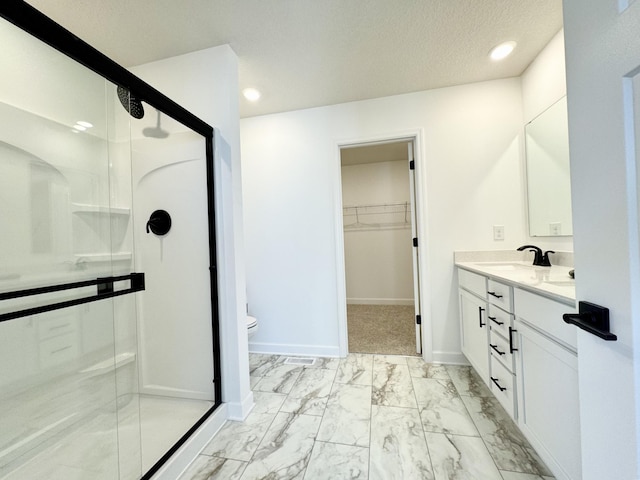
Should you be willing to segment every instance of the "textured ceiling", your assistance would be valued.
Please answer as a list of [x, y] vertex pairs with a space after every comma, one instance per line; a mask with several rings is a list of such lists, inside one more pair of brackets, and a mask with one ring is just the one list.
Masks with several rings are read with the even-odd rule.
[[[167, 0], [27, 0], [35, 7], [122, 65], [131, 66], [228, 43], [239, 57], [240, 89], [253, 85], [264, 93], [262, 99], [253, 105], [241, 98], [241, 116], [245, 117], [365, 99], [520, 75], [537, 54], [562, 27], [562, 0]], [[515, 40], [519, 44], [513, 55], [502, 63], [492, 63], [486, 54], [492, 47], [505, 40]]]

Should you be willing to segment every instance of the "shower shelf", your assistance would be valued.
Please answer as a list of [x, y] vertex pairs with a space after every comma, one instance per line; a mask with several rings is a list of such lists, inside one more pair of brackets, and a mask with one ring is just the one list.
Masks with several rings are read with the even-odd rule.
[[126, 207], [114, 207], [99, 205], [85, 204], [73, 203], [73, 213], [106, 214], [110, 215], [112, 214], [121, 215], [130, 215], [130, 208]]
[[80, 371], [82, 373], [98, 374], [108, 372], [126, 365], [135, 361], [136, 354], [132, 352], [123, 352], [114, 357], [109, 357]]
[[117, 253], [98, 253], [76, 254], [73, 256], [79, 260], [83, 260], [88, 263], [107, 262], [113, 261], [117, 261], [132, 260], [132, 252], [119, 252]]

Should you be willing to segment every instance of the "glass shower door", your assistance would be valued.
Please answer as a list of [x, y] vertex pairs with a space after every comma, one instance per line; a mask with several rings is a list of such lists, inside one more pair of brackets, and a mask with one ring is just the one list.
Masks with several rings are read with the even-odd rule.
[[210, 246], [209, 242], [206, 180], [207, 176], [206, 138], [169, 116], [146, 105], [144, 118], [131, 121], [132, 167], [134, 216], [139, 222], [154, 218], [154, 212], [165, 212], [172, 219], [168, 231], [157, 231], [137, 225], [134, 236], [138, 253], [136, 257], [137, 268], [147, 275], [147, 289], [139, 297], [141, 307], [138, 318], [140, 372], [139, 376], [143, 470], [150, 470], [215, 404], [215, 387], [214, 354], [209, 262]]
[[0, 62], [4, 69], [0, 81], [0, 479], [132, 479], [141, 477], [136, 324], [136, 291], [144, 290], [144, 277], [132, 273], [133, 251], [129, 122], [127, 113], [119, 107], [115, 85], [8, 23], [0, 19]]

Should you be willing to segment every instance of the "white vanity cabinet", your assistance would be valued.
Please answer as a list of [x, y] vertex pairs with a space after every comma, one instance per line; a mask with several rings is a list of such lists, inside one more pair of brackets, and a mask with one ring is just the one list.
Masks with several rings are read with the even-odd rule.
[[562, 314], [576, 310], [570, 306], [515, 288], [514, 295], [516, 315], [515, 323], [517, 350], [515, 356], [518, 396], [518, 426], [554, 473], [557, 479], [581, 479], [581, 461], [578, 374], [578, 364], [576, 346], [576, 328], [562, 321]]
[[579, 480], [581, 476], [581, 460], [577, 347], [577, 329], [563, 321], [562, 314], [575, 312], [575, 304], [568, 297], [552, 296], [545, 292], [537, 293], [529, 284], [525, 287], [515, 279], [510, 280], [488, 272], [484, 275], [460, 267], [458, 271], [463, 353], [522, 431], [558, 480]]
[[461, 348], [463, 353], [484, 381], [487, 383], [489, 376], [488, 330], [486, 314], [488, 306], [486, 298], [486, 277], [464, 270], [459, 270], [459, 299], [461, 323]]

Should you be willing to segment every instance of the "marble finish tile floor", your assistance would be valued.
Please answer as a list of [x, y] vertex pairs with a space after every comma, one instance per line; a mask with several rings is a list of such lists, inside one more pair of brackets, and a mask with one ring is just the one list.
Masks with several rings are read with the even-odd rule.
[[552, 475], [471, 367], [426, 364], [420, 358], [388, 355], [352, 354], [343, 359], [320, 359], [312, 367], [284, 364], [285, 356], [250, 354], [250, 376], [256, 405], [244, 422], [228, 421], [178, 480], [289, 480], [410, 480], [417, 479], [440, 480], [553, 480]]

